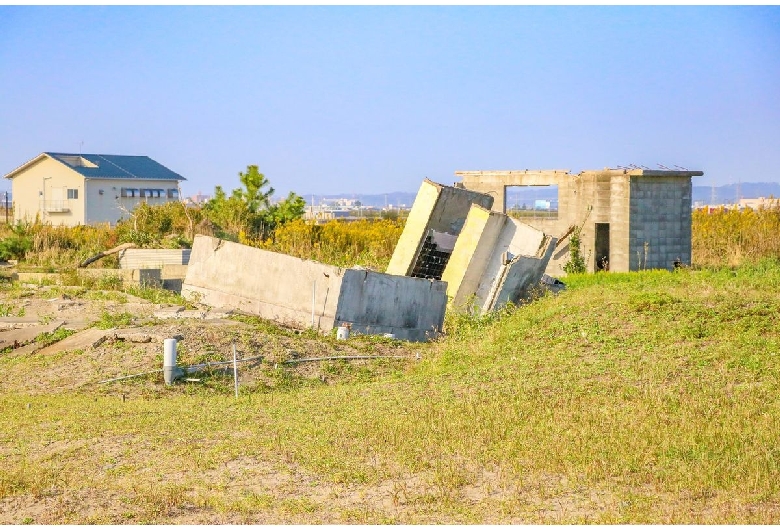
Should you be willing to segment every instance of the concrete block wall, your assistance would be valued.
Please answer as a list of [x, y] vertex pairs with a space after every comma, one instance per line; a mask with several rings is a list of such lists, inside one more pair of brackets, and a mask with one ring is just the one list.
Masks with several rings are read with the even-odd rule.
[[363, 270], [345, 269], [263, 250], [198, 234], [195, 239], [182, 290], [183, 295], [215, 307], [242, 311], [288, 325], [301, 328], [312, 327], [326, 333], [342, 322], [351, 322], [353, 331], [365, 333], [394, 333], [398, 339], [422, 341], [441, 333], [446, 305], [446, 286], [444, 282], [397, 276]]
[[673, 262], [679, 257], [683, 263], [691, 264], [691, 201], [692, 185], [690, 181], [676, 178], [646, 177], [632, 177], [630, 185], [630, 236], [629, 257], [631, 270], [650, 269], [674, 269]]

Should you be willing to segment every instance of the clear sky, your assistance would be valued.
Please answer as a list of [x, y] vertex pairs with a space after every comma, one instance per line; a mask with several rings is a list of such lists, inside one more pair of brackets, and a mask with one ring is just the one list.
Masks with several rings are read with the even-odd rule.
[[780, 181], [780, 7], [277, 7], [255, 6], [225, 7], [20, 7], [0, 6], [0, 174], [4, 174], [44, 151], [147, 155], [186, 177], [184, 194], [211, 193], [217, 183], [230, 190], [238, 185], [237, 172], [257, 163], [279, 194], [416, 192], [423, 177], [451, 185], [456, 170], [505, 169], [595, 169], [627, 164], [679, 166], [706, 171], [694, 185]]

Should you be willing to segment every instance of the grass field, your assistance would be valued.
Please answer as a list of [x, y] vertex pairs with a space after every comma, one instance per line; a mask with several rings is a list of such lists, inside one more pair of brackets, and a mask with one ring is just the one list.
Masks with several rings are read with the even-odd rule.
[[[221, 384], [164, 386], [161, 380], [147, 379], [40, 394], [25, 392], [21, 384], [5, 380], [0, 405], [0, 523], [770, 523], [780, 521], [780, 400], [778, 357], [780, 350], [780, 264], [772, 260], [736, 269], [660, 271], [569, 276], [566, 291], [486, 319], [449, 316], [447, 337], [436, 343], [409, 347], [410, 360], [391, 364], [368, 364], [365, 377], [346, 376], [349, 368], [341, 362], [322, 367], [333, 374], [329, 382], [255, 387], [234, 398], [229, 378]], [[27, 373], [10, 355], [0, 355], [0, 375], [13, 368], [15, 380], [40, 377], [50, 363], [30, 361]], [[82, 351], [61, 354], [77, 361]]]

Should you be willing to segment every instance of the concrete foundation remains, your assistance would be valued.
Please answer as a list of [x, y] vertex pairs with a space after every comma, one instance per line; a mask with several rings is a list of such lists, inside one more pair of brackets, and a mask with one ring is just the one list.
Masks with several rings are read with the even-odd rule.
[[441, 332], [447, 300], [445, 282], [385, 274], [366, 270], [340, 268], [259, 249], [198, 234], [194, 242], [182, 290], [184, 296], [197, 298], [202, 302], [215, 307], [239, 310], [300, 328], [312, 327], [326, 333], [341, 323], [350, 322], [352, 333], [373, 334], [389, 333], [402, 340], [423, 341], [436, 336]]
[[455, 241], [463, 226], [473, 203], [488, 209], [493, 205], [493, 198], [489, 195], [454, 187], [444, 186], [425, 179], [418, 192], [401, 236], [392, 256], [386, 272], [394, 275], [426, 278], [440, 280], [454, 247]]
[[472, 205], [442, 278], [447, 284], [447, 293], [453, 306], [486, 312], [498, 309], [511, 302], [515, 304], [528, 297], [532, 288], [538, 285], [554, 249], [557, 239], [499, 212], [494, 212], [476, 205]]
[[[582, 256], [586, 258], [587, 271], [608, 270], [621, 272], [652, 268], [673, 269], [676, 259], [689, 264], [691, 259], [691, 177], [704, 175], [702, 171], [677, 170], [621, 169], [606, 168], [572, 174], [567, 170], [471, 171], [458, 171], [454, 174], [462, 179], [459, 185], [473, 191], [492, 195], [495, 199], [492, 209], [503, 213], [507, 213], [506, 194], [507, 187], [557, 186], [557, 209], [549, 212], [549, 216], [536, 218], [533, 214], [523, 218], [526, 223], [547, 233], [557, 235], [561, 240], [547, 268], [547, 274], [554, 276], [565, 274], [563, 267], [570, 259], [570, 237], [565, 242], [563, 237], [572, 234], [572, 227], [581, 227], [580, 239]], [[520, 213], [529, 214], [535, 211], [529, 210]]]
[[121, 268], [126, 269], [159, 269], [166, 265], [187, 265], [191, 253], [191, 249], [145, 249], [131, 248], [120, 251], [119, 258], [119, 263]]

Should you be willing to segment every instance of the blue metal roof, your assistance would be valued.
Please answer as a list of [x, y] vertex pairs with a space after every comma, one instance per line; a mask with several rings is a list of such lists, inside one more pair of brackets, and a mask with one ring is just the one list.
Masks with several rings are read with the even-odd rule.
[[152, 180], [187, 180], [185, 178], [147, 156], [110, 155], [63, 153], [46, 152], [45, 154], [59, 161], [87, 178], [147, 179]]

